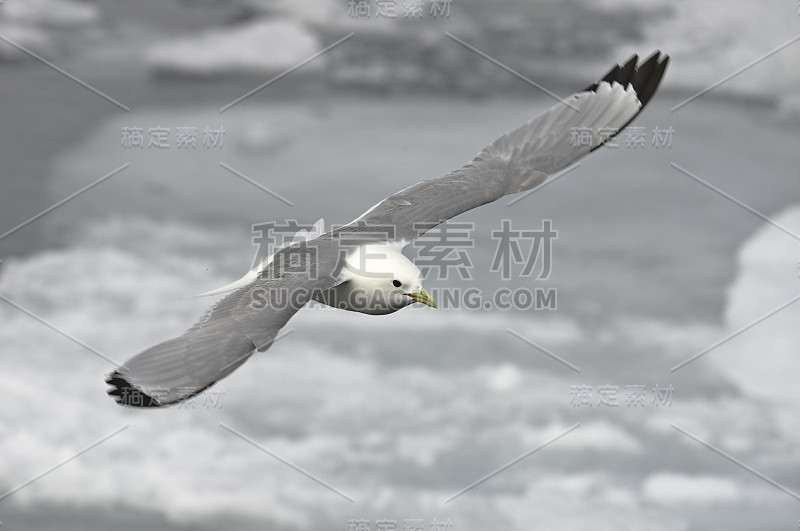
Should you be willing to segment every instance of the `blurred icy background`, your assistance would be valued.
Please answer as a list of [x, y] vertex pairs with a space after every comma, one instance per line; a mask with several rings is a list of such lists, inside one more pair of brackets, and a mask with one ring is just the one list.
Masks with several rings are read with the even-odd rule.
[[[276, 220], [347, 222], [378, 200], [403, 187], [458, 167], [488, 142], [552, 104], [542, 93], [445, 36], [446, 30], [562, 96], [581, 88], [631, 53], [662, 49], [674, 57], [662, 90], [635, 125], [675, 129], [672, 148], [603, 149], [555, 184], [510, 207], [505, 200], [457, 218], [476, 223], [473, 281], [428, 279], [427, 288], [552, 286], [558, 289], [557, 311], [407, 310], [384, 318], [308, 308], [290, 322], [293, 333], [214, 388], [218, 394], [194, 407], [142, 412], [120, 408], [105, 396], [103, 377], [113, 366], [0, 300], [0, 496], [125, 425], [128, 429], [0, 502], [2, 529], [347, 529], [350, 519], [397, 519], [451, 521], [453, 530], [518, 529], [796, 529], [800, 501], [670, 427], [675, 424], [795, 492], [800, 491], [799, 305], [793, 305], [672, 374], [670, 368], [790, 300], [800, 291], [798, 240], [669, 166], [672, 161], [763, 213], [789, 231], [800, 234], [800, 72], [797, 42], [673, 113], [670, 108], [800, 34], [797, 1], [453, 1], [448, 18], [404, 19], [400, 0], [397, 21], [370, 18], [351, 19], [346, 0], [137, 1], [5, 0], [0, 5], [0, 161], [0, 235], [126, 162], [130, 167], [35, 222], [0, 239], [0, 294], [118, 361], [187, 328], [212, 301], [186, 298], [237, 278], [251, 265], [251, 225]], [[504, 281], [488, 270], [495, 244], [489, 236], [504, 217], [529, 230], [548, 217], [558, 231], [551, 279]], [[226, 128], [223, 148], [176, 149], [175, 131], [183, 126]], [[575, 385], [620, 387], [620, 407], [574, 407], [570, 390]], [[170, 128], [171, 149], [121, 147], [123, 127]], [[447, 505], [449, 495], [577, 423], [581, 427]], [[352, 504], [221, 428], [223, 422], [352, 496]], [[225, 112], [218, 109], [353, 31], [355, 37]], [[131, 108], [128, 113], [8, 44], [8, 38]], [[582, 368], [578, 375], [508, 334], [511, 328]], [[295, 203], [292, 208], [225, 171], [222, 161]], [[626, 385], [647, 386], [646, 407], [625, 407]], [[657, 408], [649, 396], [654, 385], [674, 387], [671, 406]]]

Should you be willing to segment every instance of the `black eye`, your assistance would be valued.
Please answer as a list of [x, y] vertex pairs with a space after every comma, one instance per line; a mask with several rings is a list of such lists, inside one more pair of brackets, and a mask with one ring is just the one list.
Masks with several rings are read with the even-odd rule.
[[402, 285], [402, 284], [398, 279], [397, 281], [396, 279], [392, 282], [395, 287], [401, 287]]

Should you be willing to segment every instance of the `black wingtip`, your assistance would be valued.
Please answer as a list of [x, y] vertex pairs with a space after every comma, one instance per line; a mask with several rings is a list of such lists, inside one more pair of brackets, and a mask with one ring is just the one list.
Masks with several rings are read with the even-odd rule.
[[107, 394], [113, 397], [117, 403], [124, 406], [144, 408], [147, 407], [161, 407], [162, 405], [156, 399], [137, 388], [127, 381], [119, 371], [115, 371], [107, 377], [105, 381], [114, 388], [107, 391]]
[[[659, 86], [663, 78], [670, 60], [670, 56], [657, 50], [637, 67], [639, 57], [636, 53], [623, 65], [616, 65], [599, 81], [587, 87], [584, 91], [596, 91], [600, 83], [606, 82], [611, 83], [617, 82], [624, 87], [631, 85], [641, 105], [639, 111], [626, 123], [618, 129], [621, 131], [633, 121], [649, 102]], [[600, 144], [592, 149], [593, 152], [604, 144]]]
[[626, 87], [632, 85], [643, 108], [651, 99], [662, 79], [669, 63], [670, 56], [657, 50], [638, 66], [639, 55], [635, 54], [623, 64], [616, 65], [611, 69], [597, 82], [583, 90], [588, 91], [595, 91], [602, 82], [612, 83], [616, 82]]

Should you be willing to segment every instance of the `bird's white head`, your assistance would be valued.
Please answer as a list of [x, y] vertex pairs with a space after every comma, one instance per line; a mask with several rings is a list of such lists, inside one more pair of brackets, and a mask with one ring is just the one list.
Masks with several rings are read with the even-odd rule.
[[400, 252], [400, 249], [392, 245], [380, 244], [361, 245], [347, 256], [345, 276], [346, 281], [333, 289], [333, 299], [323, 301], [339, 308], [370, 314], [385, 314], [392, 313], [415, 302], [437, 308], [436, 300], [422, 287], [422, 274], [418, 267]]

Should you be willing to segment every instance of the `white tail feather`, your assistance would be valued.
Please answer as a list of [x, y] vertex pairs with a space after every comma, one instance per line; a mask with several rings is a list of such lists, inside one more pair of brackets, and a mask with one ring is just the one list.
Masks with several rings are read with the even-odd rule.
[[[239, 279], [216, 289], [196, 295], [193, 298], [216, 295], [228, 292], [248, 285], [256, 279], [261, 271], [273, 261], [275, 252], [266, 259], [261, 262]], [[324, 233], [324, 219], [320, 218], [314, 224], [310, 230], [300, 229], [294, 236], [291, 242], [284, 243], [280, 248], [275, 251], [276, 253], [291, 244], [315, 239]]]

